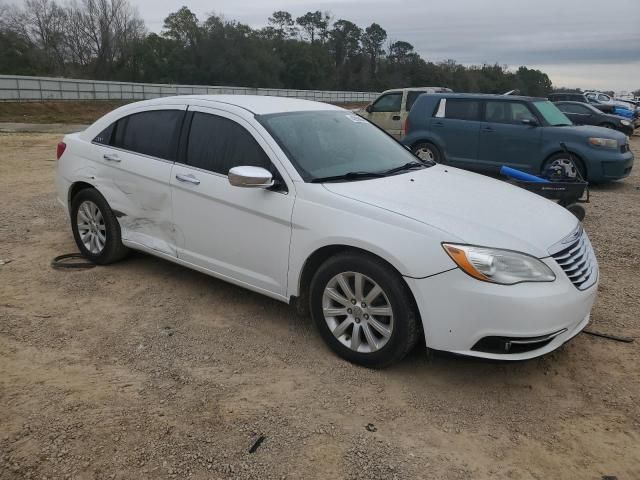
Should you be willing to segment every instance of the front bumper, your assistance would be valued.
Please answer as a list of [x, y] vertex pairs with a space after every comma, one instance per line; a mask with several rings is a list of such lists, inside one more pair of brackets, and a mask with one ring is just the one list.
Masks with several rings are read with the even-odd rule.
[[[596, 297], [597, 283], [583, 291], [578, 290], [551, 257], [543, 260], [555, 273], [556, 281], [546, 283], [524, 283], [508, 286], [492, 284], [475, 280], [459, 269], [455, 269], [424, 279], [405, 278], [416, 299], [423, 323], [427, 347], [432, 349], [478, 357], [505, 360], [521, 360], [538, 357], [556, 349], [579, 333], [588, 324], [591, 309]], [[478, 350], [477, 344], [488, 337], [497, 337], [511, 339], [530, 339], [534, 337], [544, 337], [553, 335], [548, 342], [542, 342], [539, 348], [523, 351], [515, 349], [516, 353], [499, 353]]]
[[616, 152], [598, 152], [598, 155], [589, 162], [587, 166], [589, 181], [594, 182], [622, 179], [630, 175], [634, 162], [634, 155], [630, 150], [624, 153]]

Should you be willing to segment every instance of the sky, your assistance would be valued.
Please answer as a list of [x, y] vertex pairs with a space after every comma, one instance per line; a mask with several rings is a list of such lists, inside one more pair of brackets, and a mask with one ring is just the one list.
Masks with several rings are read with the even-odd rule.
[[516, 68], [521, 65], [538, 68], [548, 74], [556, 87], [628, 91], [640, 89], [640, 0], [370, 0], [284, 0], [278, 1], [248, 0], [130, 0], [145, 20], [150, 31], [160, 31], [165, 16], [185, 4], [202, 19], [211, 12], [256, 27], [264, 26], [272, 11], [283, 10], [291, 12], [294, 18], [308, 11], [330, 11], [335, 19], [344, 18], [364, 27], [376, 21], [387, 31], [390, 40], [404, 40], [410, 42], [425, 60], [436, 61], [452, 59], [464, 64], [496, 63]]

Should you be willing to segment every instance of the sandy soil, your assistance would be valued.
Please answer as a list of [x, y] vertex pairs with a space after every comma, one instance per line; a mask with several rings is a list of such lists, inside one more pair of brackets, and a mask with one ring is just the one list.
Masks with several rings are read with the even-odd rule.
[[[640, 167], [624, 181], [594, 189], [585, 222], [601, 263], [600, 297], [593, 313], [592, 329], [636, 337], [634, 344], [619, 343], [582, 334], [554, 353], [537, 360], [507, 365], [438, 355], [428, 358], [420, 347], [397, 367], [374, 372], [341, 361], [329, 352], [307, 318], [298, 318], [290, 307], [153, 257], [137, 254], [116, 265], [83, 271], [56, 271], [48, 265], [54, 256], [76, 250], [66, 218], [54, 200], [54, 154], [59, 135], [0, 133], [0, 479], [36, 478], [111, 479], [115, 478], [378, 479], [601, 479], [605, 474], [623, 480], [640, 479], [640, 227]], [[267, 437], [253, 454], [248, 450], [261, 435]], [[640, 157], [640, 137], [633, 139], [636, 155]]]

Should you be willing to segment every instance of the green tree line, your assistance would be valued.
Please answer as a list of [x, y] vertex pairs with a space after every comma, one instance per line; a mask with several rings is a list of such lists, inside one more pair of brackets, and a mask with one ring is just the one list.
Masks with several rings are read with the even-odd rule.
[[513, 72], [500, 64], [465, 66], [453, 60], [434, 62], [423, 59], [409, 42], [399, 40], [391, 41], [382, 25], [374, 23], [363, 28], [346, 19], [334, 18], [329, 12], [311, 11], [297, 18], [285, 11], [276, 11], [268, 19], [265, 27], [259, 29], [214, 14], [200, 20], [187, 6], [169, 14], [160, 33], [148, 32], [143, 21], [127, 0], [83, 0], [60, 4], [55, 0], [26, 0], [21, 6], [0, 4], [0, 74], [49, 75], [109, 80], [283, 88], [377, 91], [395, 87], [418, 86], [445, 86], [461, 92], [500, 93], [517, 88], [524, 94], [542, 96], [552, 90], [551, 80], [543, 72], [522, 66]]

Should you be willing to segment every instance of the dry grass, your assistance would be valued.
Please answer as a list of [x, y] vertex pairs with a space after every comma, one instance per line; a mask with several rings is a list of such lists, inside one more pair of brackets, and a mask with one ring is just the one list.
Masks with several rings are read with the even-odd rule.
[[0, 102], [0, 122], [35, 123], [62, 123], [85, 124], [92, 123], [103, 115], [128, 102], [118, 101], [61, 101], [57, 102]]
[[[108, 112], [129, 102], [123, 101], [60, 101], [58, 102], [0, 102], [0, 122], [25, 123], [35, 123], [40, 124], [47, 123], [90, 124]], [[336, 105], [349, 109], [364, 107], [367, 103], [350, 102]]]

